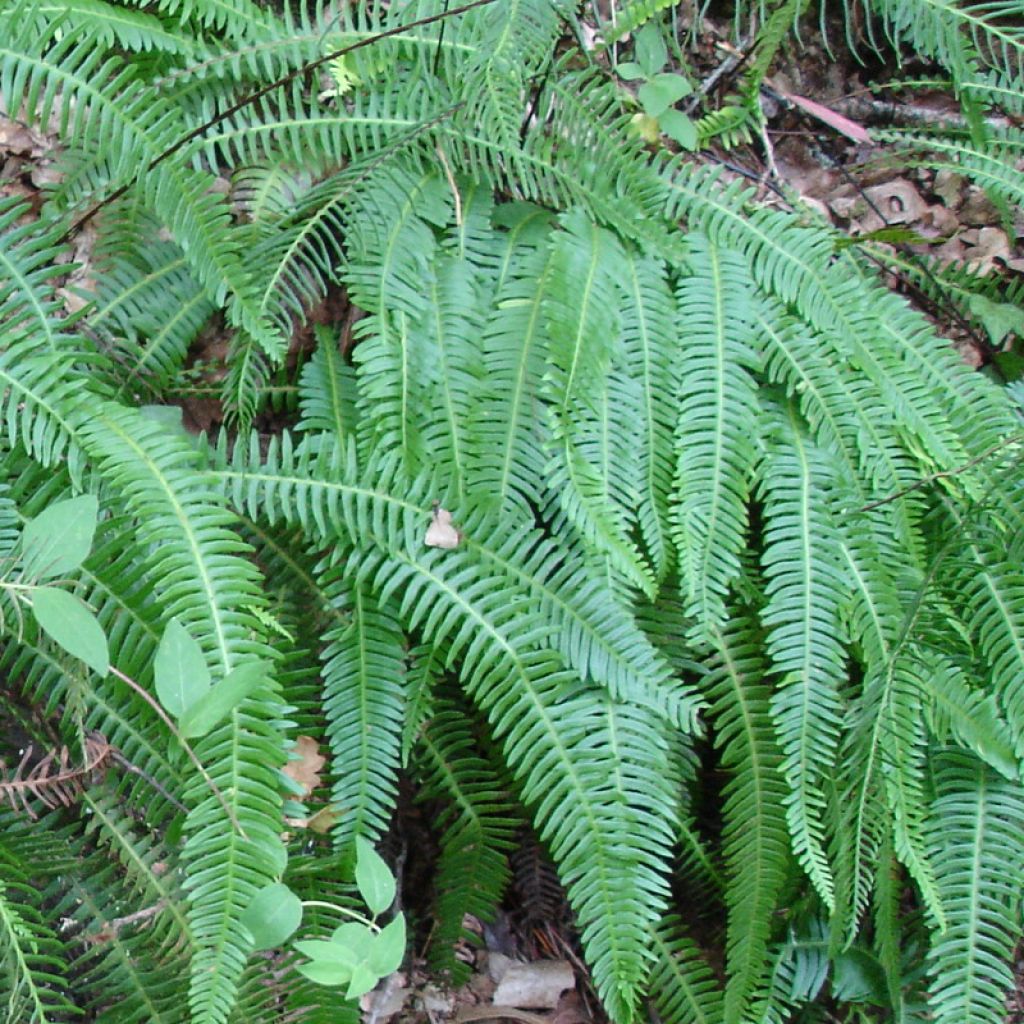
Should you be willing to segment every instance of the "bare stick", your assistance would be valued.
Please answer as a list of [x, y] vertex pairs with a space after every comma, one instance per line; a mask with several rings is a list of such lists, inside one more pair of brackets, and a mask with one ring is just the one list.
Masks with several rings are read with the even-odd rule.
[[982, 453], [964, 464], [950, 470], [940, 471], [932, 474], [917, 481], [913, 484], [898, 492], [861, 507], [858, 511], [863, 512], [869, 511], [898, 500], [910, 493], [940, 479], [953, 477], [966, 471], [985, 460], [1002, 449], [1017, 443], [1024, 441], [1024, 435], [1017, 434], [1010, 437], [992, 446]]
[[454, 198], [456, 226], [461, 227], [463, 222], [462, 219], [462, 208], [461, 197], [451, 168], [439, 141], [436, 146], [436, 151], [441, 163]]

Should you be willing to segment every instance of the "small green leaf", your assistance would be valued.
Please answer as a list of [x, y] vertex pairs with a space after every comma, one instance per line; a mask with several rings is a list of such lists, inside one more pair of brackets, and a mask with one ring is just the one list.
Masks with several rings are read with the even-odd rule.
[[199, 645], [176, 618], [170, 621], [156, 651], [154, 662], [155, 685], [157, 696], [164, 709], [175, 718], [179, 718], [190, 705], [194, 704], [210, 689], [211, 681], [209, 670]]
[[661, 130], [685, 149], [692, 151], [696, 149], [698, 144], [698, 135], [697, 128], [691, 119], [680, 111], [672, 109], [664, 112], [658, 120]]
[[315, 961], [342, 962], [335, 943], [329, 940], [321, 939], [297, 940], [293, 945], [296, 951], [302, 955], [306, 956]]
[[275, 883], [260, 890], [241, 917], [241, 922], [252, 934], [255, 940], [255, 950], [265, 950], [279, 946], [293, 934], [300, 924], [303, 911], [300, 899], [284, 883]]
[[197, 738], [207, 734], [246, 697], [265, 680], [268, 674], [269, 664], [265, 661], [257, 661], [240, 665], [217, 683], [195, 703], [188, 706], [179, 718], [179, 729], [185, 738]]
[[373, 935], [368, 925], [354, 921], [348, 921], [337, 927], [332, 933], [330, 942], [348, 951], [353, 963], [364, 959], [372, 941]]
[[328, 986], [338, 986], [348, 983], [352, 976], [352, 968], [348, 965], [322, 960], [317, 960], [297, 965], [298, 972], [317, 984]]
[[646, 114], [658, 118], [678, 101], [692, 91], [689, 82], [681, 76], [672, 74], [660, 74], [640, 87], [637, 94]]
[[975, 294], [968, 299], [968, 307], [973, 314], [980, 319], [993, 345], [1001, 344], [1006, 335], [1012, 332], [1024, 338], [1024, 311], [1019, 306], [1009, 303], [997, 303], [981, 295]]
[[662, 69], [668, 60], [668, 52], [659, 26], [653, 22], [648, 22], [635, 34], [634, 58], [647, 77], [651, 77]]
[[615, 70], [619, 77], [625, 81], [635, 81], [646, 77], [640, 65], [635, 62], [627, 61], [616, 65]]
[[364, 837], [356, 837], [357, 854], [355, 876], [356, 884], [362, 898], [373, 915], [380, 914], [390, 907], [395, 897], [396, 887], [394, 879], [387, 865], [369, 842]]
[[382, 978], [398, 970], [405, 956], [406, 936], [405, 915], [399, 914], [374, 937], [367, 958], [368, 966]]
[[352, 970], [352, 978], [346, 993], [346, 999], [355, 999], [374, 989], [381, 977], [366, 965], [361, 963]]
[[107, 641], [103, 631], [95, 616], [81, 600], [65, 591], [49, 587], [40, 587], [32, 591], [33, 611], [38, 624], [48, 636], [69, 653], [82, 661], [102, 677], [109, 671], [109, 655]]
[[35, 579], [51, 579], [63, 576], [80, 566], [91, 549], [97, 522], [98, 502], [94, 495], [82, 495], [74, 498], [54, 503], [27, 523], [22, 538], [23, 563], [26, 576]]

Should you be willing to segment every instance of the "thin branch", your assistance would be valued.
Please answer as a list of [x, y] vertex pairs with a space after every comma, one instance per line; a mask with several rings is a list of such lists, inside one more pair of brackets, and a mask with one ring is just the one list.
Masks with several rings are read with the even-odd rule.
[[448, 183], [454, 198], [454, 202], [455, 222], [457, 227], [461, 227], [463, 223], [461, 196], [453, 172], [439, 141], [436, 146], [436, 151], [443, 168]]
[[124, 682], [149, 704], [180, 743], [207, 784], [218, 800], [235, 829], [243, 839], [249, 839], [233, 810], [228, 804], [221, 791], [200, 761], [192, 748], [158, 702], [135, 681], [111, 665], [109, 672]]
[[462, 6], [391, 28], [331, 52], [294, 70], [264, 86], [235, 103], [211, 119], [182, 136], [150, 162], [144, 170], [135, 174], [125, 183], [94, 205], [71, 224], [57, 242], [63, 243], [102, 209], [122, 196], [135, 184], [141, 174], [148, 173], [193, 140], [246, 107], [283, 86], [327, 63], [342, 57], [354, 51], [388, 38], [400, 35], [411, 30], [451, 18], [474, 9], [492, 4], [497, 0], [475, 0]]
[[129, 760], [116, 748], [111, 748], [110, 755], [112, 760], [116, 762], [123, 769], [140, 777], [183, 813], [187, 814], [189, 809], [163, 786], [157, 779]]
[[866, 512], [896, 501], [915, 491], [940, 479], [954, 477], [972, 468], [990, 457], [997, 452], [1012, 445], [1024, 441], [1024, 435], [1018, 434], [1005, 439], [995, 444], [979, 455], [967, 462], [955, 468], [934, 473], [917, 481], [913, 484], [898, 492], [861, 507], [858, 512]]
[[105, 923], [99, 931], [84, 936], [85, 941], [94, 944], [98, 944], [108, 942], [116, 938], [123, 927], [149, 921], [167, 907], [167, 901], [163, 898], [155, 904]]

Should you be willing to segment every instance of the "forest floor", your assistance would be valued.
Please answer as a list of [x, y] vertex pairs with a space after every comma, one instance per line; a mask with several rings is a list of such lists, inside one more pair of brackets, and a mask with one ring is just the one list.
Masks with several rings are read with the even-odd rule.
[[[895, 254], [923, 254], [1013, 282], [1024, 275], [1024, 210], [1001, 211], [983, 191], [958, 175], [921, 164], [908, 166], [904, 158], [870, 138], [873, 129], [959, 123], [961, 116], [955, 98], [939, 89], [899, 89], [894, 79], [928, 78], [930, 68], [909, 63], [895, 70], [864, 45], [859, 60], [850, 56], [842, 23], [832, 27], [832, 50], [816, 28], [807, 27], [801, 44], [788, 38], [762, 90], [763, 134], [729, 150], [713, 145], [693, 158], [722, 166], [724, 177], [742, 179], [756, 189], [760, 202], [825, 220], [854, 239], [868, 237]], [[530, 1024], [585, 1024], [603, 1021], [554, 873], [527, 841], [526, 868], [514, 871], [517, 881], [505, 910], [488, 926], [467, 918], [467, 929], [478, 936], [479, 945], [465, 944], [459, 953], [467, 977], [463, 984], [452, 988], [420, 959], [363, 998], [364, 1024], [437, 1024], [441, 1021], [517, 1020]], [[56, 138], [0, 115], [0, 196], [22, 196], [37, 213], [46, 190], [59, 176]], [[730, 19], [705, 18], [694, 46], [682, 46], [692, 64], [685, 70], [707, 111], [719, 107], [749, 59]], [[907, 295], [954, 343], [971, 366], [987, 368], [1008, 353], [961, 315], [891, 268], [884, 270], [889, 286]], [[71, 260], [78, 265], [62, 289], [70, 313], [84, 304], [76, 288], [87, 287], [92, 263], [92, 235], [87, 229], [77, 237]], [[197, 429], [215, 428], [224, 417], [216, 401], [201, 389], [181, 397], [187, 423]], [[193, 353], [195, 363], [216, 367], [227, 351], [223, 329], [214, 324]], [[1007, 1024], [1024, 1024], [1024, 954], [1016, 960], [1016, 987], [1008, 1000]], [[618, 45], [628, 55], [629, 39]]]

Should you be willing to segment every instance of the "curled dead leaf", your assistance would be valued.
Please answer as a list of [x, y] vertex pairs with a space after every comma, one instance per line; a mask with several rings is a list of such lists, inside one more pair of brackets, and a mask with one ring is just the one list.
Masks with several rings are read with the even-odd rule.
[[425, 541], [426, 546], [444, 549], [453, 549], [458, 546], [462, 538], [460, 532], [453, 526], [451, 512], [439, 506], [435, 506], [431, 523], [426, 532]]

